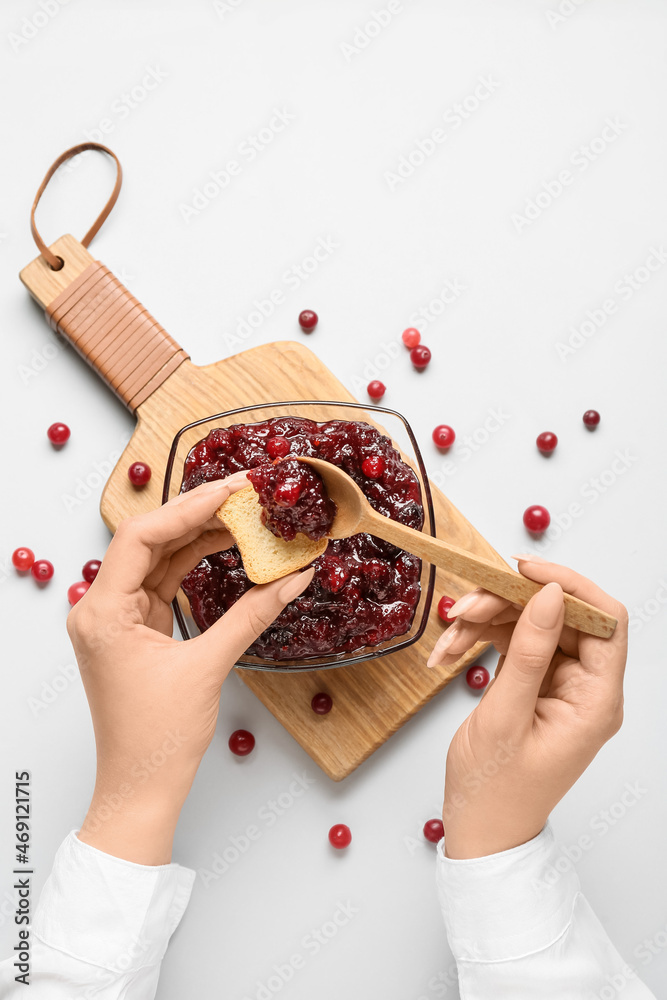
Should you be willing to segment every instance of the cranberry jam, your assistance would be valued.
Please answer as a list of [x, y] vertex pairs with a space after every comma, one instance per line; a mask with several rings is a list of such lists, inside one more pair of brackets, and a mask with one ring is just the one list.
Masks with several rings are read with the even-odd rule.
[[[277, 661], [356, 651], [404, 634], [410, 629], [420, 595], [420, 559], [366, 533], [330, 542], [325, 553], [314, 561], [315, 575], [309, 587], [281, 613], [248, 650], [250, 654]], [[181, 492], [241, 470], [262, 469], [270, 473], [275, 459], [291, 454], [317, 457], [343, 468], [356, 482], [377, 511], [421, 531], [424, 519], [419, 482], [388, 439], [367, 423], [337, 420], [318, 423], [301, 417], [282, 417], [252, 424], [239, 424], [212, 430], [207, 437], [195, 445], [186, 458]], [[205, 557], [182, 583], [196, 623], [202, 631], [209, 627], [252, 586], [245, 573], [236, 545], [225, 551]], [[374, 476], [365, 475], [361, 467], [368, 458], [382, 459], [382, 472], [377, 474], [378, 462], [372, 463]]]
[[257, 493], [262, 507], [262, 521], [275, 535], [291, 542], [299, 531], [313, 540], [319, 540], [329, 534], [336, 512], [336, 505], [328, 496], [322, 479], [314, 469], [310, 468], [291, 455], [270, 465], [263, 464], [250, 471], [248, 477]]

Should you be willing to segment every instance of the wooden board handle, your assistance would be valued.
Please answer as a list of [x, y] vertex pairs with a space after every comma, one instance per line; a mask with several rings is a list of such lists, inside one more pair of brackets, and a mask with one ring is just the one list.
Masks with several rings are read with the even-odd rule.
[[94, 259], [74, 237], [66, 234], [48, 248], [64, 265], [54, 271], [41, 254], [20, 272], [20, 278], [45, 311], [48, 323], [69, 341], [131, 411], [135, 411], [173, 372], [188, 356], [122, 283], [102, 264]]
[[[523, 607], [543, 586], [524, 577], [510, 568], [497, 565], [482, 557], [474, 555], [458, 547], [372, 512], [369, 516], [365, 517], [360, 529], [367, 531], [478, 585]], [[613, 634], [617, 621], [613, 616], [565, 592], [564, 597], [564, 623], [582, 632], [608, 639]]]

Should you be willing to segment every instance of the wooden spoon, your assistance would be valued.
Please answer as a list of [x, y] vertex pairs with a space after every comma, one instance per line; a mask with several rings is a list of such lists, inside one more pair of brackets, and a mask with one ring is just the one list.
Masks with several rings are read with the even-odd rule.
[[[355, 482], [340, 468], [321, 459], [299, 456], [299, 460], [311, 466], [323, 479], [327, 492], [337, 505], [337, 511], [329, 536], [334, 539], [345, 538], [360, 532], [367, 532], [416, 555], [518, 605], [525, 606], [533, 595], [541, 589], [542, 585], [528, 579], [509, 568], [503, 568], [482, 557], [474, 555], [458, 547], [402, 524], [376, 512]], [[617, 621], [614, 617], [565, 592], [564, 623], [582, 632], [606, 638], [613, 634]]]

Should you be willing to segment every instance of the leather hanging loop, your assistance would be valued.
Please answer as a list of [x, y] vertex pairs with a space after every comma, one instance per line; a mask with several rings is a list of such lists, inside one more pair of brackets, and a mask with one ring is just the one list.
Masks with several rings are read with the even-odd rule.
[[112, 193], [102, 211], [81, 241], [83, 247], [88, 247], [90, 243], [105, 221], [113, 208], [119, 195], [122, 183], [122, 167], [117, 157], [107, 146], [94, 142], [87, 142], [76, 145], [67, 150], [56, 159], [47, 172], [38, 190], [33, 203], [30, 216], [32, 234], [40, 253], [52, 270], [60, 270], [63, 266], [63, 261], [52, 253], [42, 239], [35, 224], [35, 212], [40, 199], [53, 175], [62, 164], [71, 158], [86, 150], [97, 150], [105, 153], [112, 157], [116, 164], [117, 170], [116, 180]]

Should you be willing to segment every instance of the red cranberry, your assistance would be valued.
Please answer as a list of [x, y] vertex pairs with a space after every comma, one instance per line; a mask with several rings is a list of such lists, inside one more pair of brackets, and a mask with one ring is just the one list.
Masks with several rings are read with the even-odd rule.
[[224, 428], [214, 428], [209, 434], [206, 440], [207, 446], [215, 451], [220, 451], [227, 452], [233, 449], [233, 438], [228, 429]]
[[302, 490], [302, 486], [299, 481], [288, 481], [277, 484], [274, 494], [275, 502], [279, 505], [285, 507], [291, 507], [295, 505], [301, 494]]
[[439, 616], [444, 622], [449, 623], [457, 619], [448, 617], [448, 612], [456, 602], [452, 597], [444, 596], [438, 601], [437, 612]]
[[337, 849], [343, 849], [348, 847], [351, 843], [352, 837], [349, 827], [344, 824], [337, 824], [331, 827], [328, 835], [330, 844]]
[[587, 410], [583, 415], [583, 421], [586, 427], [590, 430], [595, 429], [600, 422], [600, 415], [598, 411], [594, 410]]
[[381, 584], [386, 583], [390, 574], [390, 566], [386, 561], [379, 559], [367, 559], [362, 563], [360, 567], [364, 577], [376, 584]]
[[367, 390], [369, 397], [373, 399], [381, 399], [387, 390], [385, 386], [380, 380], [373, 380], [368, 384]]
[[67, 593], [69, 603], [73, 606], [81, 599], [90, 587], [90, 583], [86, 581], [80, 581], [70, 586]]
[[362, 461], [362, 471], [366, 477], [376, 479], [384, 473], [385, 465], [384, 459], [380, 456], [371, 456]]
[[432, 437], [434, 442], [438, 448], [445, 450], [450, 448], [454, 442], [456, 436], [454, 431], [449, 425], [439, 425], [433, 430]]
[[26, 547], [20, 547], [15, 550], [12, 555], [12, 562], [15, 568], [20, 572], [26, 572], [31, 568], [35, 561], [35, 557], [33, 551]]
[[90, 584], [95, 580], [101, 566], [101, 561], [95, 559], [87, 561], [82, 570], [83, 580]]
[[237, 756], [246, 756], [250, 754], [255, 746], [255, 739], [252, 733], [248, 731], [240, 729], [233, 732], [229, 738], [228, 744], [231, 752]]
[[540, 505], [534, 505], [529, 507], [524, 511], [523, 518], [524, 524], [528, 531], [534, 534], [541, 534], [549, 527], [550, 521], [550, 515], [547, 509]]
[[283, 458], [290, 452], [290, 442], [284, 437], [274, 437], [268, 439], [266, 443], [266, 451], [271, 458]]
[[426, 822], [423, 828], [423, 834], [426, 840], [432, 843], [437, 844], [444, 836], [444, 825], [442, 819], [431, 819]]
[[316, 714], [323, 715], [327, 714], [331, 711], [333, 704], [331, 696], [327, 693], [323, 692], [319, 692], [313, 696], [311, 703], [311, 708]]
[[128, 468], [128, 475], [132, 484], [137, 487], [142, 487], [148, 483], [152, 475], [150, 467], [145, 462], [135, 462]]
[[235, 546], [234, 548], [220, 552], [219, 557], [220, 565], [226, 568], [235, 568], [239, 566], [240, 562], [240, 556]]
[[189, 459], [191, 459], [198, 463], [208, 463], [211, 459], [211, 452], [208, 447], [208, 443], [209, 439], [208, 438], [199, 442], [195, 447], [190, 454]]
[[411, 350], [419, 344], [421, 339], [421, 333], [415, 328], [406, 328], [402, 334], [402, 341], [407, 348]]
[[469, 668], [466, 673], [466, 682], [471, 689], [476, 690], [484, 689], [488, 685], [490, 678], [489, 671], [483, 666], [477, 665]]
[[536, 444], [539, 451], [543, 454], [548, 455], [552, 453], [556, 447], [558, 442], [557, 436], [551, 432], [544, 432], [539, 434], [536, 440]]
[[47, 431], [47, 436], [49, 440], [54, 446], [59, 447], [65, 444], [69, 438], [71, 433], [70, 428], [64, 423], [57, 422], [51, 425]]
[[318, 322], [318, 314], [311, 310], [303, 310], [299, 315], [298, 320], [299, 324], [304, 332], [312, 333]]
[[321, 586], [326, 590], [332, 593], [338, 593], [345, 584], [349, 576], [349, 568], [344, 565], [342, 561], [334, 556], [323, 556], [318, 562], [317, 579]]
[[54, 567], [50, 561], [43, 559], [34, 562], [31, 567], [31, 573], [36, 580], [41, 583], [45, 583], [51, 580], [54, 574]]
[[418, 345], [411, 350], [410, 354], [410, 358], [415, 368], [419, 370], [425, 369], [431, 360], [431, 352], [429, 348], [423, 345]]

